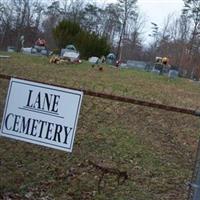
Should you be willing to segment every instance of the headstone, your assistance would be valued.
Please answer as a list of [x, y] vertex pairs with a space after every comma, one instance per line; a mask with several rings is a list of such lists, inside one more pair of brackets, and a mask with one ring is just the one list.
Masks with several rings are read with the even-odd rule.
[[178, 71], [176, 70], [169, 70], [168, 77], [174, 79], [178, 77]]
[[80, 54], [76, 52], [65, 52], [63, 55], [64, 58], [69, 58], [71, 62], [72, 61], [75, 61], [79, 59]]
[[8, 52], [12, 53], [16, 51], [15, 47], [11, 46], [8, 46], [7, 49]]
[[0, 59], [5, 59], [10, 58], [10, 56], [4, 55], [0, 55]]
[[98, 57], [91, 57], [87, 60], [92, 64], [97, 64], [99, 59]]
[[112, 65], [114, 65], [116, 61], [116, 55], [113, 53], [109, 53], [106, 58], [106, 63]]

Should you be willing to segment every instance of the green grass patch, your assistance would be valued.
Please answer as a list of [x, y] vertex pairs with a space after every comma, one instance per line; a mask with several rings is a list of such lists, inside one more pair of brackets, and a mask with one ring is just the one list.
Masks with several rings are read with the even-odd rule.
[[[59, 199], [86, 200], [90, 199], [101, 200], [122, 200], [126, 199], [143, 200], [151, 199], [156, 200], [187, 199], [187, 191], [186, 182], [190, 181], [200, 127], [199, 118], [137, 106], [125, 103], [84, 96], [73, 150], [72, 154], [22, 142], [10, 140], [5, 138], [0, 138], [0, 198], [21, 199]], [[103, 71], [99, 71], [97, 67], [93, 68], [86, 60], [81, 64], [59, 64], [49, 64], [49, 58], [24, 55], [13, 53], [10, 59], [0, 59], [0, 73], [48, 83], [58, 84], [79, 89], [84, 89], [135, 98], [170, 105], [195, 109], [199, 108], [200, 92], [200, 87], [189, 80], [179, 78], [172, 80], [167, 77], [141, 71], [129, 69], [117, 69], [103, 64]], [[118, 169], [127, 172], [128, 178], [124, 183], [118, 184], [116, 174], [105, 174], [100, 185], [100, 193], [98, 189], [98, 184], [102, 171], [89, 164], [89, 160], [104, 165], [113, 169]], [[8, 81], [0, 79], [0, 116], [2, 117], [8, 85]]]

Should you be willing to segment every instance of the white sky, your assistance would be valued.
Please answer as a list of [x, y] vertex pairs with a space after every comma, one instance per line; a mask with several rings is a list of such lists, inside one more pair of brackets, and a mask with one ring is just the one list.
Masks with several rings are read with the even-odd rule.
[[[165, 20], [169, 14], [172, 14], [176, 16], [179, 16], [184, 5], [183, 0], [138, 0], [138, 6], [141, 12], [144, 13], [146, 21], [145, 29], [143, 30], [147, 33], [145, 33], [145, 37], [149, 37], [148, 35], [151, 30], [151, 26], [152, 28], [151, 22], [158, 24], [158, 26], [162, 28], [163, 25]], [[144, 43], [149, 43], [147, 42], [151, 39], [149, 38], [146, 39], [148, 40]]]
[[138, 6], [141, 12], [145, 14], [147, 19], [147, 23], [154, 22], [161, 26], [168, 15], [173, 13], [177, 15], [178, 16], [181, 12], [182, 9], [184, 5], [183, 0], [138, 0]]
[[[151, 22], [152, 21], [161, 25], [164, 20], [168, 14], [173, 13], [180, 13], [180, 12], [184, 5], [183, 0], [138, 0], [137, 3], [138, 6], [140, 11], [145, 14], [149, 22]], [[118, 1], [116, 0], [96, 0], [99, 2], [111, 3], [115, 3]]]
[[[184, 5], [183, 0], [138, 0], [137, 3], [139, 9], [141, 13], [145, 18], [145, 20], [146, 22], [144, 31], [146, 32], [145, 37], [147, 37], [151, 30], [151, 22], [157, 23], [159, 27], [163, 27], [162, 26], [165, 20], [169, 14], [173, 14], [177, 16], [179, 16]], [[111, 3], [115, 3], [118, 1], [116, 0], [97, 0], [97, 2]], [[146, 39], [149, 41], [150, 39], [151, 38]]]

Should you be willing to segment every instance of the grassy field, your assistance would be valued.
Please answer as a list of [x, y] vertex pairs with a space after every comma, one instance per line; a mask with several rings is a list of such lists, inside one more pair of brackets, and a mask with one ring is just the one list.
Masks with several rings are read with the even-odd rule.
[[[190, 116], [153, 109], [86, 96], [84, 97], [73, 150], [71, 154], [26, 143], [0, 138], [0, 199], [54, 199], [85, 200], [89, 199], [106, 200], [170, 200], [187, 199], [187, 188], [186, 183], [191, 179], [193, 165], [200, 127], [200, 119]], [[171, 80], [166, 77], [140, 71], [128, 69], [116, 69], [110, 66], [103, 65], [103, 71], [91, 67], [86, 61], [79, 65], [56, 64], [49, 64], [48, 59], [44, 57], [27, 56], [19, 54], [11, 54], [11, 59], [0, 60], [0, 74], [5, 74], [56, 84], [61, 84], [65, 86], [96, 91], [137, 98], [143, 100], [187, 108], [200, 109], [200, 86], [187, 79], [181, 79]], [[108, 169], [118, 169], [128, 174], [128, 179], [118, 185], [116, 173], [105, 173], [99, 185], [103, 171], [94, 166], [90, 161]], [[0, 80], [0, 119], [3, 111], [8, 84], [7, 80]]]

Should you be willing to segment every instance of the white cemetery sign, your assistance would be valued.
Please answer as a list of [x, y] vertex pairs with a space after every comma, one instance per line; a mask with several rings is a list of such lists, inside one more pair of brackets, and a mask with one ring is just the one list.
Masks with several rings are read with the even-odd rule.
[[1, 126], [1, 136], [3, 136], [15, 139], [61, 150], [71, 152], [73, 145], [78, 118], [82, 100], [83, 93], [79, 91], [52, 86], [44, 84], [27, 81], [16, 79], [11, 79], [8, 92], [7, 97], [3, 118]]

